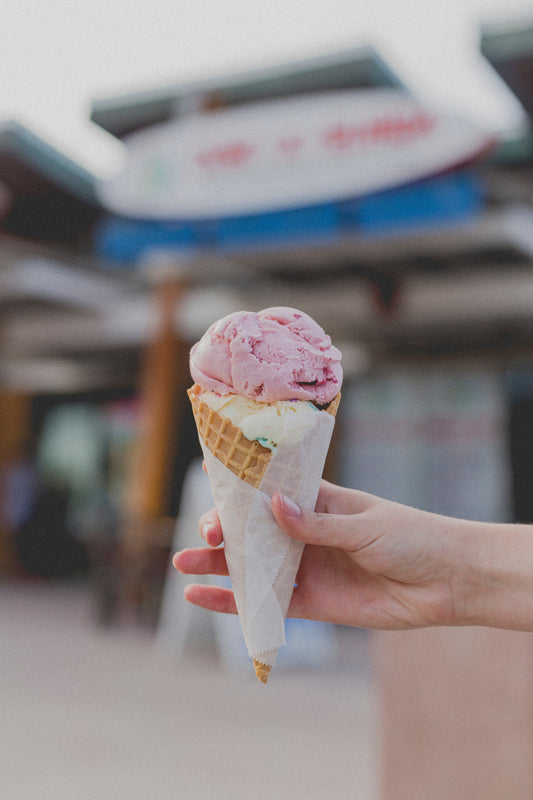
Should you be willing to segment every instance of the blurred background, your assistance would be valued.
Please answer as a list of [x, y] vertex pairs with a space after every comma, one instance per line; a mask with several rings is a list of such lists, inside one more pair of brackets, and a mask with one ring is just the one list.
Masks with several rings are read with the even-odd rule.
[[521, 2], [342, 2], [303, 2], [137, 3], [134, 12], [119, 0], [78, 8], [57, 0], [45, 7], [27, 0], [4, 9], [0, 106], [0, 621], [1, 774], [6, 798], [210, 798], [273, 797], [378, 800], [522, 800], [533, 795], [533, 641], [530, 635], [477, 629], [377, 633], [289, 620], [286, 646], [266, 689], [254, 681], [237, 620], [216, 618], [183, 602], [184, 579], [169, 567], [174, 550], [197, 543], [197, 519], [212, 503], [187, 398], [189, 349], [210, 323], [231, 311], [289, 304], [312, 314], [342, 350], [346, 384], [325, 474], [332, 480], [441, 513], [487, 520], [533, 522], [533, 4]]

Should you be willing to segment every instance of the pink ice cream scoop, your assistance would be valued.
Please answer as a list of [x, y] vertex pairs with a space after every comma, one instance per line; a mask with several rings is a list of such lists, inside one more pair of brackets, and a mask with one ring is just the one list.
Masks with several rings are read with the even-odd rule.
[[223, 395], [233, 393], [264, 402], [273, 402], [281, 400], [309, 400], [320, 406], [329, 403], [340, 390], [342, 381], [341, 354], [318, 324], [305, 313], [288, 307], [273, 307], [256, 313], [243, 311], [228, 315], [213, 324], [190, 352], [190, 369], [193, 380], [203, 389]]

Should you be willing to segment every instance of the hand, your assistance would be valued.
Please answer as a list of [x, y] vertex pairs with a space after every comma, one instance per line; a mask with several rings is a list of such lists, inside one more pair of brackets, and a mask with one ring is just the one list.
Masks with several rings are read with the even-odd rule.
[[[306, 543], [304, 549], [289, 610], [289, 616], [299, 617], [370, 628], [399, 629], [441, 624], [448, 625], [463, 621], [462, 590], [466, 582], [461, 565], [460, 542], [468, 527], [478, 524], [432, 514], [378, 498], [358, 491], [345, 489], [322, 481], [315, 513], [299, 509], [292, 501], [277, 494], [272, 498], [272, 511], [280, 527], [290, 536]], [[228, 575], [223, 548], [218, 547], [223, 538], [216, 511], [212, 510], [200, 519], [200, 531], [209, 548], [183, 550], [174, 557], [174, 564], [182, 573]], [[191, 584], [185, 589], [185, 596], [190, 602], [215, 611], [237, 613], [231, 590], [221, 587]]]

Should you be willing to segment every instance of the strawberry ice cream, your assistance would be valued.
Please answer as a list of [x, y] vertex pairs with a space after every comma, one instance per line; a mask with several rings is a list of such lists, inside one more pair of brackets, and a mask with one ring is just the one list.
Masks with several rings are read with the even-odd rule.
[[274, 307], [256, 313], [242, 311], [229, 315], [214, 323], [191, 350], [190, 367], [193, 380], [204, 389], [220, 395], [235, 394], [266, 403], [284, 400], [308, 400], [319, 406], [328, 404], [338, 393], [342, 384], [341, 352], [332, 345], [330, 338], [316, 322], [305, 313], [286, 307]]

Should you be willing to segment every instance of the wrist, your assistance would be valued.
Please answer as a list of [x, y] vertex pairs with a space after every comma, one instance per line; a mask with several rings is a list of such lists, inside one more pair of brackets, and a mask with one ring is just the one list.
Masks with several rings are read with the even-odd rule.
[[458, 528], [459, 560], [460, 566], [453, 580], [455, 623], [459, 625], [476, 625], [533, 631], [533, 526], [525, 525], [470, 522], [461, 522]]

